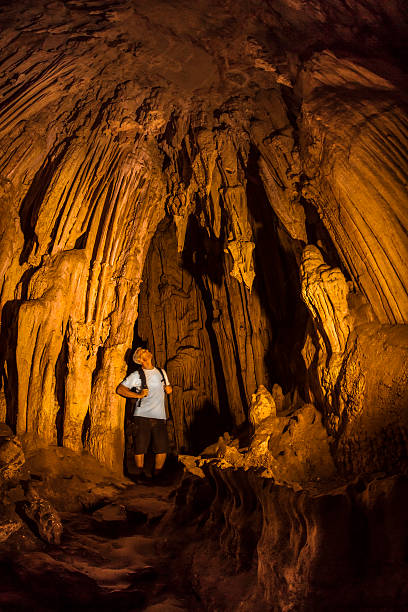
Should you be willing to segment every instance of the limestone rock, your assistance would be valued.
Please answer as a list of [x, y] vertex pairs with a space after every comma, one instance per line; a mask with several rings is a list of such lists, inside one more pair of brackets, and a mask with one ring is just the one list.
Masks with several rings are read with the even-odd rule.
[[366, 323], [353, 332], [349, 341], [343, 367], [342, 374], [339, 379], [340, 386], [338, 415], [341, 423], [341, 429], [336, 454], [336, 461], [347, 474], [374, 471], [398, 471], [406, 469], [406, 433], [408, 425], [408, 331], [406, 326], [388, 326], [371, 323]]
[[[252, 232], [248, 218], [248, 211], [244, 186], [234, 186], [236, 171], [227, 170], [225, 177], [228, 187], [223, 188], [222, 193], [226, 208], [230, 215], [232, 228], [227, 241], [227, 252], [229, 252], [233, 260], [233, 268], [230, 273], [235, 278], [240, 282], [243, 282], [250, 291], [251, 291], [255, 275], [253, 261], [253, 251], [255, 245], [252, 239]], [[234, 183], [230, 186], [231, 178]], [[234, 166], [237, 167], [236, 161]], [[233, 151], [229, 152], [233, 155]]]
[[281, 101], [281, 93], [277, 91], [271, 91], [264, 95], [262, 110], [257, 116], [257, 121], [251, 125], [251, 135], [260, 153], [258, 164], [260, 176], [271, 206], [284, 227], [292, 238], [307, 242], [305, 211], [300, 201], [301, 192], [300, 183], [301, 164], [298, 147], [295, 142], [295, 134]]
[[386, 324], [407, 323], [408, 298], [406, 294], [408, 249], [406, 237], [406, 191], [402, 177], [406, 172], [406, 159], [401, 156], [400, 141], [406, 138], [406, 113], [397, 94], [399, 86], [389, 74], [367, 65], [356, 55], [347, 58], [327, 49], [319, 53], [315, 53], [305, 65], [299, 83], [303, 92], [303, 119], [301, 128], [303, 168], [307, 177], [302, 190], [304, 197], [316, 207], [354, 283], [367, 299], [378, 321]]
[[269, 444], [271, 433], [276, 429], [276, 417], [272, 416], [262, 420], [256, 428], [252, 437], [249, 449], [245, 456], [245, 465], [247, 469], [252, 468], [257, 468], [262, 467], [267, 469], [271, 468], [274, 459], [269, 451]]
[[8, 540], [8, 538], [19, 531], [23, 527], [23, 522], [21, 518], [17, 513], [15, 509], [15, 505], [6, 495], [0, 499], [0, 542], [4, 542]]
[[334, 475], [335, 469], [329, 446], [329, 442], [326, 430], [322, 423], [322, 416], [313, 405], [306, 404], [287, 417], [277, 417], [273, 415], [259, 420], [255, 428], [248, 453], [246, 453], [244, 461], [246, 468], [255, 467], [262, 467], [267, 470], [263, 475], [292, 483], [321, 479], [327, 480]]
[[198, 461], [196, 457], [185, 455], [178, 455], [178, 459], [185, 467], [187, 471], [200, 478], [204, 478], [205, 475], [202, 469], [197, 465]]
[[265, 419], [276, 416], [276, 407], [274, 399], [270, 392], [268, 391], [264, 385], [260, 385], [255, 393], [252, 397], [252, 401], [249, 414], [249, 420], [256, 431], [259, 426]]
[[240, 452], [237, 447], [226, 443], [223, 440], [219, 445], [217, 455], [221, 460], [221, 467], [233, 466], [234, 467], [242, 467], [244, 464], [244, 460], [243, 456]]
[[279, 482], [291, 483], [295, 487], [302, 483], [322, 480], [326, 481], [335, 476], [336, 472], [330, 448], [328, 434], [322, 422], [322, 415], [312, 404], [306, 404], [292, 411], [289, 416], [276, 416], [276, 408], [272, 394], [261, 384], [253, 398], [250, 413], [250, 419], [254, 429], [248, 449], [243, 450], [226, 443], [221, 437], [218, 443], [218, 459], [203, 459], [202, 466], [209, 463], [224, 469], [229, 468], [262, 469], [262, 477], [272, 478]]
[[[196, 588], [203, 599], [213, 602], [225, 602], [226, 582], [224, 578], [228, 574], [228, 602], [235, 602], [231, 609], [249, 612], [278, 608], [283, 610], [320, 609], [324, 598], [324, 607], [332, 609], [353, 609], [375, 609], [380, 599], [388, 610], [395, 607], [395, 594], [398, 593], [398, 606], [407, 607], [405, 548], [401, 544], [407, 537], [406, 505], [408, 493], [408, 482], [405, 476], [383, 476], [358, 478], [346, 485], [340, 481], [332, 483], [311, 483], [306, 487], [286, 486], [245, 470], [220, 470], [211, 465], [208, 470], [213, 485], [207, 495], [212, 501], [209, 511], [203, 512], [202, 506], [193, 507], [198, 495], [196, 482], [189, 482], [189, 488], [178, 501], [174, 516], [186, 511], [185, 500], [189, 500], [188, 522], [194, 525], [199, 521], [200, 528], [189, 548], [189, 564]], [[361, 559], [366, 560], [365, 571], [361, 571]], [[362, 520], [356, 530], [356, 515]], [[207, 483], [200, 480], [201, 492]]]
[[49, 501], [41, 497], [36, 490], [34, 486], [30, 485], [23, 507], [23, 511], [26, 517], [34, 522], [42, 539], [51, 544], [60, 544], [63, 527], [59, 515]]
[[302, 297], [309, 308], [315, 321], [329, 342], [328, 351], [335, 356], [343, 354], [350, 331], [349, 313], [347, 300], [348, 288], [343, 273], [338, 269], [333, 269], [325, 263], [322, 254], [318, 248], [312, 245], [308, 245], [303, 252], [301, 269], [302, 283]]
[[322, 423], [322, 414], [312, 405], [306, 404], [289, 417], [285, 425], [278, 432], [276, 427], [269, 439], [268, 449], [274, 458], [273, 470], [283, 480], [291, 481], [328, 480], [334, 476], [336, 471], [329, 445], [329, 441], [326, 430]]
[[111, 498], [129, 485], [130, 481], [123, 476], [118, 476], [117, 472], [108, 470], [105, 466], [96, 460], [89, 452], [83, 451], [79, 453], [63, 447], [52, 446], [27, 453], [27, 464], [32, 475], [32, 481], [40, 497], [49, 501], [57, 512], [76, 512], [97, 506], [102, 500]]
[[10, 536], [19, 531], [22, 526], [22, 522], [20, 519], [16, 519], [4, 520], [3, 517], [0, 521], [0, 542], [6, 541]]
[[[152, 3], [104, 2], [56, 0], [51, 10], [45, 0], [24, 0], [20, 7], [11, 2], [2, 9], [0, 45], [5, 57], [0, 72], [0, 172], [1, 370], [0, 413], [24, 439], [25, 449], [60, 444], [79, 452], [84, 448], [109, 467], [122, 470], [125, 402], [113, 392], [126, 373], [125, 355], [133, 343], [136, 318], [140, 334], [157, 348], [157, 362], [174, 370], [174, 449], [195, 452], [228, 430], [244, 424], [251, 397], [261, 380], [271, 387], [276, 380], [288, 395], [298, 388], [304, 400], [324, 404], [328, 426], [337, 433], [342, 423], [336, 387], [345, 352], [348, 325], [339, 265], [379, 322], [394, 325], [408, 322], [408, 268], [406, 198], [406, 142], [405, 76], [401, 67], [406, 38], [402, 3], [386, 2], [380, 12], [373, 3], [283, 0], [272, 10], [270, 3], [224, 2], [191, 3], [156, 0]], [[306, 315], [300, 297], [298, 270], [303, 246], [308, 243], [321, 247], [328, 269], [310, 253], [303, 259], [305, 299], [317, 325], [316, 336], [305, 347], [307, 381], [299, 355]]]
[[224, 434], [217, 439], [219, 440], [215, 443], [210, 445], [200, 452], [200, 457], [211, 457], [220, 456], [227, 446], [238, 447], [239, 445], [239, 440], [231, 438], [230, 434], [228, 432], [224, 432]]
[[25, 475], [25, 459], [23, 450], [20, 442], [9, 427], [2, 422], [0, 425], [0, 486], [6, 482], [12, 482], [18, 480]]
[[[318, 379], [329, 410], [335, 402], [334, 389], [342, 364], [347, 342], [351, 328], [351, 321], [347, 301], [348, 287], [343, 274], [339, 268], [332, 268], [325, 263], [321, 252], [316, 246], [308, 245], [303, 251], [301, 267], [302, 289], [302, 296], [312, 315], [318, 339], [318, 362], [317, 369]], [[306, 365], [310, 364], [314, 354], [310, 355], [310, 348], [305, 345], [303, 353], [306, 359]], [[310, 344], [310, 340], [305, 341]]]
[[279, 384], [275, 383], [272, 388], [271, 394], [276, 406], [276, 412], [278, 413], [285, 409], [287, 403], [282, 388]]

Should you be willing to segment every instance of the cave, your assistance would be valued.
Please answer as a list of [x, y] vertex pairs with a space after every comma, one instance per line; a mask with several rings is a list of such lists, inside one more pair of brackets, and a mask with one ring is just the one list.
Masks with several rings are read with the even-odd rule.
[[[379, 3], [372, 0], [200, 0], [192, 4], [183, 0], [20, 0], [0, 3], [0, 535], [0, 610], [46, 612], [119, 610], [124, 612], [247, 611], [404, 610], [408, 608], [408, 333], [407, 60], [408, 10], [402, 0]], [[163, 412], [151, 418], [143, 410], [157, 373]], [[143, 418], [162, 430], [166, 444], [152, 434], [143, 449], [135, 431]]]

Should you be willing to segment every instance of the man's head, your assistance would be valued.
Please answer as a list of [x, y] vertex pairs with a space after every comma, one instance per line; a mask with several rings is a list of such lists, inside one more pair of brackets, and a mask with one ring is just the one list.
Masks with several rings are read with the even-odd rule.
[[149, 359], [152, 357], [152, 353], [147, 349], [144, 347], [138, 347], [135, 351], [133, 355], [133, 360], [136, 364], [141, 365], [145, 362], [146, 358]]

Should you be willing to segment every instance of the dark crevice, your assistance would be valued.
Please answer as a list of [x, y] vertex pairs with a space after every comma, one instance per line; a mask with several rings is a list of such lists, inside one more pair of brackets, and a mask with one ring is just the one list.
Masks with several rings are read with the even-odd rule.
[[18, 314], [21, 303], [21, 300], [10, 300], [3, 305], [1, 317], [0, 348], [0, 382], [6, 401], [6, 422], [15, 433], [17, 424], [18, 392], [18, 373], [17, 368], [16, 355], [18, 332]]
[[97, 376], [100, 371], [102, 367], [103, 349], [101, 345], [98, 349], [97, 353], [96, 364], [94, 369], [92, 373], [92, 387], [94, 386]]
[[77, 238], [74, 248], [77, 249], [83, 249], [87, 246], [86, 245], [88, 234], [88, 232], [84, 232], [82, 235]]
[[338, 251], [334, 245], [329, 233], [324, 224], [314, 204], [302, 197], [301, 202], [305, 211], [306, 221], [306, 230], [309, 244], [317, 245], [322, 253], [325, 262], [331, 267], [339, 267], [348, 281], [350, 279], [350, 275], [342, 260], [340, 259]]
[[20, 281], [21, 293], [21, 302], [22, 302], [28, 299], [28, 294], [30, 282], [32, 278], [37, 271], [41, 266], [34, 266], [36, 267], [31, 267], [26, 270], [21, 277]]
[[210, 287], [210, 281], [221, 283], [224, 275], [223, 256], [223, 240], [212, 240], [204, 230], [198, 226], [195, 217], [191, 216], [189, 220], [183, 254], [183, 267], [190, 272], [200, 292], [206, 315], [205, 326], [208, 335], [216, 380], [216, 384], [218, 395], [222, 431], [229, 430], [232, 424], [227, 388], [225, 378], [225, 370], [216, 333], [213, 326], [214, 320], [214, 309], [213, 298]]
[[90, 417], [90, 413], [88, 408], [82, 427], [81, 438], [81, 439], [83, 447], [86, 448], [89, 436], [90, 428], [90, 422], [91, 424]]
[[259, 174], [258, 161], [260, 155], [256, 147], [252, 146], [248, 160], [247, 172], [248, 176], [247, 189], [248, 210], [251, 216], [255, 245], [254, 254], [255, 278], [253, 289], [258, 295], [269, 322], [272, 336], [266, 358], [266, 364], [270, 377], [269, 384], [278, 383], [286, 393], [294, 390], [295, 384], [304, 378], [304, 364], [299, 352], [303, 344], [306, 325], [309, 315], [306, 307], [301, 299], [301, 289], [299, 273], [299, 262], [303, 246], [301, 242], [290, 237], [280, 222], [269, 201]]
[[282, 98], [285, 103], [287, 116], [291, 125], [293, 129], [292, 135], [297, 146], [299, 143], [299, 137], [298, 118], [300, 117], [302, 100], [297, 96], [295, 92], [292, 88], [283, 86], [280, 90]]
[[233, 338], [233, 354], [235, 362], [236, 368], [237, 382], [238, 386], [243, 409], [246, 416], [248, 413], [248, 403], [246, 391], [243, 377], [242, 372], [242, 368], [239, 356], [239, 350], [232, 309], [232, 306], [228, 289], [226, 281], [224, 284], [225, 288], [225, 292], [227, 301], [227, 306], [231, 327], [232, 334]]
[[66, 329], [62, 345], [55, 367], [55, 392], [56, 398], [59, 408], [56, 415], [55, 423], [57, 434], [57, 442], [58, 446], [63, 446], [63, 442], [64, 430], [63, 432], [65, 409], [65, 385], [68, 368], [68, 346], [67, 331]]

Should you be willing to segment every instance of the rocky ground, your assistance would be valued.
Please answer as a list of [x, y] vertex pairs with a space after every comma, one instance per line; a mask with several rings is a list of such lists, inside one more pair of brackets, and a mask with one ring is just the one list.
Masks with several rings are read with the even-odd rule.
[[178, 610], [200, 610], [200, 603], [194, 594], [183, 567], [184, 562], [179, 552], [185, 545], [187, 535], [181, 524], [174, 530], [164, 518], [170, 515], [181, 474], [176, 462], [167, 461], [166, 472], [158, 479], [147, 478], [141, 483], [107, 470], [86, 452], [78, 453], [56, 446], [25, 454], [19, 438], [3, 423], [0, 429], [0, 611], [7, 612], [28, 610], [36, 612], [111, 610], [121, 611], [150, 610], [170, 612]]
[[177, 552], [179, 544], [173, 534], [171, 543], [161, 527], [163, 518], [172, 504], [174, 485], [139, 485], [130, 484], [108, 502], [102, 501], [93, 508], [80, 512], [60, 512], [64, 531], [59, 545], [44, 544], [25, 527], [9, 538], [1, 553], [0, 609], [5, 612], [28, 610], [43, 612], [53, 612], [69, 610], [105, 610], [128, 611], [145, 610], [160, 612], [202, 609], [190, 586], [186, 585]]
[[[407, 474], [366, 473], [347, 481], [335, 471], [322, 425], [312, 406], [306, 405], [286, 416], [277, 416], [274, 397], [262, 386], [253, 399], [249, 417], [254, 429], [248, 447], [226, 434], [198, 456], [178, 456], [184, 467], [170, 456], [162, 477], [135, 481], [108, 470], [90, 455], [55, 446], [24, 455], [20, 441], [4, 423], [0, 433], [0, 612], [118, 611], [265, 612], [315, 612], [360, 610], [405, 611], [408, 605], [407, 521], [408, 479]], [[320, 463], [316, 458], [316, 448], [320, 451]]]

